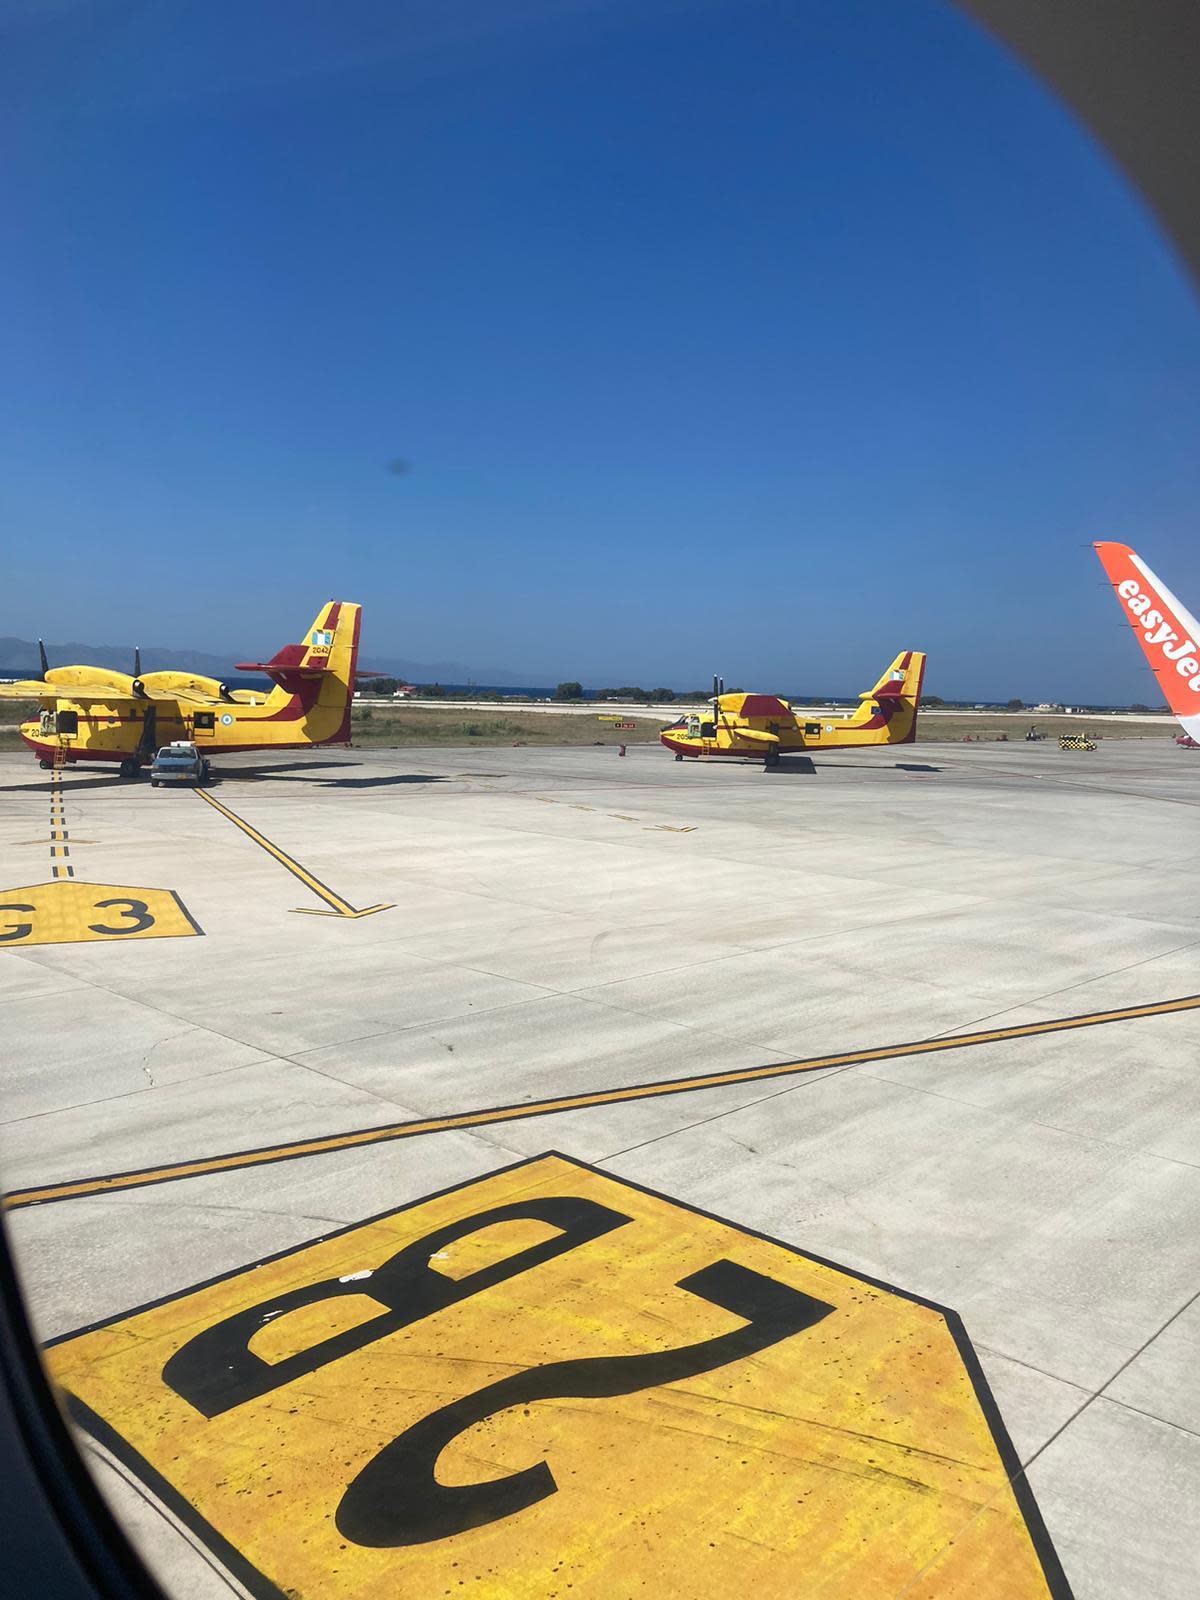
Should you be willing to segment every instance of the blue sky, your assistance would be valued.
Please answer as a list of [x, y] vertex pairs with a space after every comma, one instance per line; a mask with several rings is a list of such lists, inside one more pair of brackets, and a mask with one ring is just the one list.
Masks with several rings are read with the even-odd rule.
[[712, 672], [761, 689], [856, 692], [903, 646], [930, 651], [929, 689], [947, 696], [1150, 700], [1158, 697], [1088, 546], [1098, 536], [1130, 541], [1194, 608], [1200, 600], [1200, 317], [1192, 289], [1140, 200], [1064, 109], [964, 17], [938, 0], [243, 0], [238, 5], [107, 0], [0, 0], [0, 300], [3, 568], [0, 633], [258, 652], [294, 638], [328, 595], [364, 601], [366, 654], [509, 668], [517, 681], [700, 683]]

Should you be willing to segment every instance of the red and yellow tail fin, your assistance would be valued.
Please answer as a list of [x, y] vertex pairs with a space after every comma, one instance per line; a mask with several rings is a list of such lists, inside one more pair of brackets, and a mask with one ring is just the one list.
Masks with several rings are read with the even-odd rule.
[[268, 662], [237, 662], [237, 670], [264, 673], [277, 685], [266, 703], [276, 707], [276, 714], [299, 721], [305, 743], [349, 742], [350, 710], [356, 673], [362, 607], [356, 603], [330, 600], [321, 608], [302, 642], [283, 646]]
[[873, 700], [890, 699], [911, 699], [915, 704], [919, 702], [926, 659], [925, 652], [904, 651], [897, 656], [891, 665], [865, 697]]
[[1193, 738], [1200, 737], [1200, 623], [1129, 546], [1113, 542], [1096, 542], [1094, 548], [1171, 711]]
[[268, 662], [236, 662], [237, 670], [265, 673], [291, 692], [301, 681], [323, 679], [327, 674], [352, 688], [356, 667], [361, 606], [350, 602], [330, 601], [323, 606], [307, 632], [303, 642], [283, 646]]
[[360, 606], [349, 602], [329, 601], [319, 612], [306, 636], [300, 668], [328, 672], [342, 682], [350, 682], [354, 675], [358, 645]]
[[925, 652], [903, 651], [898, 655], [872, 688], [860, 697], [860, 706], [849, 725], [864, 730], [884, 730], [877, 742], [892, 744], [914, 742], [916, 735], [916, 724], [926, 660]]

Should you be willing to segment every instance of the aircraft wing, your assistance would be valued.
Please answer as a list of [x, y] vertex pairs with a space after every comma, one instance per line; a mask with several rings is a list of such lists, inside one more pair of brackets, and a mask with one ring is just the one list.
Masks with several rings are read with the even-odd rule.
[[217, 707], [226, 703], [221, 697], [191, 688], [158, 689], [146, 686], [141, 697], [157, 704], [175, 703], [204, 708]]
[[95, 683], [84, 685], [72, 685], [51, 683], [43, 680], [23, 680], [0, 685], [0, 699], [20, 700], [37, 699], [54, 699], [67, 700], [77, 703], [92, 703], [111, 704], [132, 702], [136, 698], [120, 686]]
[[194, 689], [175, 688], [168, 690], [145, 686], [139, 694], [121, 685], [94, 681], [84, 684], [50, 682], [45, 680], [20, 680], [12, 683], [0, 683], [0, 698], [9, 700], [50, 699], [79, 704], [95, 704], [110, 705], [146, 702], [157, 704], [183, 704], [201, 708], [218, 707], [224, 703], [220, 697]]

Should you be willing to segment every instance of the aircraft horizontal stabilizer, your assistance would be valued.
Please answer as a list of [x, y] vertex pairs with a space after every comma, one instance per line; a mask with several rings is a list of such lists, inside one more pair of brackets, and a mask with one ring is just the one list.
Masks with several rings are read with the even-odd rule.
[[256, 662], [239, 662], [234, 664], [237, 671], [258, 673], [277, 678], [284, 676], [306, 679], [319, 679], [328, 669], [328, 659], [320, 659], [303, 667], [288, 664], [275, 660], [266, 663]]

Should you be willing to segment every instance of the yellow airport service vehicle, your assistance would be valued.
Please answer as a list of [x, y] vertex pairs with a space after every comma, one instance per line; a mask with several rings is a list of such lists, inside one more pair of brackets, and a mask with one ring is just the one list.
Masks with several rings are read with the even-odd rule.
[[160, 747], [183, 740], [195, 745], [203, 761], [210, 751], [239, 752], [349, 743], [351, 705], [356, 677], [375, 676], [357, 672], [361, 605], [329, 600], [318, 613], [304, 643], [286, 645], [267, 662], [236, 663], [236, 670], [263, 673], [274, 681], [271, 691], [231, 689], [217, 679], [179, 671], [142, 672], [136, 650], [133, 676], [94, 666], [49, 667], [41, 647], [42, 679], [0, 684], [0, 699], [39, 699], [40, 716], [21, 725], [20, 735], [45, 768], [91, 762], [119, 764], [122, 776], [135, 778]]
[[723, 692], [721, 681], [715, 680], [711, 714], [686, 716], [662, 732], [661, 741], [679, 760], [709, 756], [762, 760], [767, 767], [775, 766], [784, 754], [862, 746], [913, 743], [926, 659], [924, 652], [904, 651], [898, 656], [872, 689], [861, 695], [858, 710], [846, 717], [795, 711], [787, 701], [772, 695]]
[[1059, 736], [1059, 749], [1065, 751], [1071, 750], [1088, 751], [1094, 751], [1097, 747], [1094, 741], [1085, 734], [1064, 734]]

